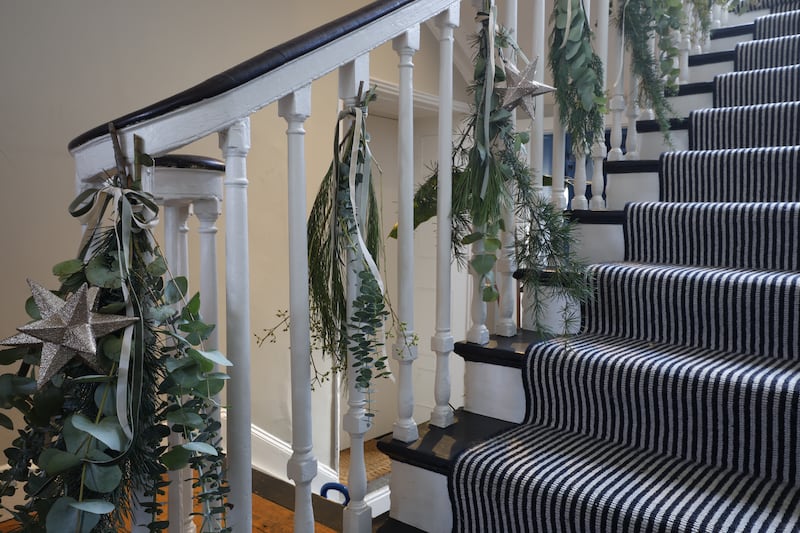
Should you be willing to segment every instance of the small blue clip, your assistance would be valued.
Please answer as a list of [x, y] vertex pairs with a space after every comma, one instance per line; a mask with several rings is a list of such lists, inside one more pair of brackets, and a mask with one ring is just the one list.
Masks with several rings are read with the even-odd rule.
[[330, 482], [323, 484], [320, 490], [320, 494], [323, 498], [327, 498], [327, 494], [330, 489], [334, 490], [342, 494], [345, 499], [344, 504], [345, 506], [349, 503], [350, 499], [349, 492], [346, 486], [340, 483], [334, 482]]

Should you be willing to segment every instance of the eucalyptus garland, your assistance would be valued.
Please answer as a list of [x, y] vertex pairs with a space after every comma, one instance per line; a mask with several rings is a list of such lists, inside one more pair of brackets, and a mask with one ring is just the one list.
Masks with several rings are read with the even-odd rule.
[[[678, 0], [627, 0], [620, 3], [617, 18], [617, 24], [622, 33], [626, 48], [631, 52], [632, 74], [640, 79], [639, 92], [640, 104], [653, 110], [656, 119], [662, 132], [668, 139], [669, 119], [675, 114], [667, 99], [668, 95], [677, 93], [677, 80], [679, 72], [676, 63], [679, 51], [673, 36], [684, 26], [684, 16], [682, 10], [682, 3]], [[657, 57], [652, 47], [651, 38], [654, 39], [659, 52]]]
[[549, 64], [556, 89], [555, 98], [559, 109], [560, 119], [572, 139], [572, 145], [577, 152], [589, 154], [592, 145], [602, 140], [604, 127], [603, 118], [605, 111], [605, 96], [603, 90], [603, 64], [591, 46], [592, 33], [588, 19], [581, 0], [556, 0], [552, 16], [554, 26], [550, 37]]
[[[509, 106], [503, 102], [509, 90], [506, 69], [501, 68], [489, 69], [491, 51], [516, 46], [506, 31], [495, 32], [488, 11], [477, 13], [482, 26], [473, 43], [476, 49], [474, 83], [469, 87], [474, 96], [472, 110], [453, 150], [452, 167], [453, 190], [451, 220], [452, 226], [452, 252], [457, 261], [467, 262], [467, 246], [480, 241], [483, 251], [472, 255], [468, 264], [481, 279], [483, 301], [493, 301], [499, 297], [494, 281], [493, 270], [502, 247], [500, 232], [506, 230], [503, 220], [503, 211], [509, 208], [515, 215], [518, 223], [512, 252], [524, 290], [534, 291], [540, 286], [542, 270], [552, 270], [551, 278], [557, 285], [556, 291], [583, 301], [590, 295], [585, 266], [574, 255], [574, 227], [554, 205], [532, 186], [531, 169], [521, 161], [522, 146], [530, 140], [527, 133], [515, 131]], [[414, 201], [414, 227], [436, 215], [438, 169], [434, 168], [432, 174], [416, 191]], [[541, 334], [564, 332], [545, 332], [543, 326], [543, 307], [533, 308], [535, 327]], [[488, 111], [486, 107], [487, 88], [491, 93]], [[486, 115], [489, 119], [488, 137], [484, 128]], [[493, 77], [487, 80], [487, 71], [492, 71]]]
[[[73, 204], [73, 214], [90, 217], [79, 257], [58, 264], [52, 269], [61, 286], [53, 293], [32, 282], [34, 296], [25, 306], [34, 322], [20, 328], [20, 334], [0, 342], [17, 346], [0, 352], [0, 364], [19, 369], [0, 375], [0, 407], [19, 411], [25, 421], [11, 447], [5, 451], [10, 468], [0, 474], [0, 496], [3, 500], [23, 490], [26, 502], [11, 509], [1, 503], [25, 532], [115, 532], [129, 529], [135, 504], [149, 516], [147, 526], [150, 531], [166, 531], [169, 525], [164, 516], [167, 471], [190, 466], [193, 471], [194, 500], [203, 521], [199, 531], [231, 531], [225, 524], [227, 484], [224, 476], [217, 397], [228, 377], [215, 368], [231, 364], [220, 352], [203, 349], [203, 342], [214, 328], [201, 320], [199, 295], [186, 299], [187, 279], [169, 276], [167, 264], [150, 231], [159, 210], [151, 196], [141, 191], [139, 182], [120, 170], [97, 189], [84, 192]], [[182, 436], [184, 444], [167, 447], [164, 440], [173, 432]], [[0, 425], [13, 430], [11, 418], [0, 414]], [[105, 323], [127, 324], [106, 333]]]
[[[383, 325], [389, 313], [377, 265], [380, 246], [380, 218], [372, 177], [372, 157], [369, 150], [366, 120], [368, 105], [375, 98], [374, 87], [358, 98], [358, 104], [340, 113], [339, 120], [348, 127], [341, 142], [338, 122], [334, 139], [333, 160], [323, 180], [308, 219], [309, 286], [311, 302], [311, 321], [314, 326], [315, 342], [332, 361], [332, 371], [344, 374], [347, 369], [347, 352], [351, 352], [356, 373], [356, 387], [365, 392], [370, 392], [372, 380], [389, 375], [384, 352]], [[347, 303], [348, 276], [356, 276], [353, 285], [356, 290], [350, 310]], [[317, 373], [314, 379], [320, 381], [328, 378], [330, 373]]]

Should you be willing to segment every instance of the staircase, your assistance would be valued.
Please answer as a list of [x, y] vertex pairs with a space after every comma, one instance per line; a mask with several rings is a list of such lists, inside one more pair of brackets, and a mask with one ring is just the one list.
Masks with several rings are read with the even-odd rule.
[[[467, 400], [454, 425], [444, 429], [422, 425], [418, 441], [406, 444], [386, 438], [379, 447], [393, 458], [392, 531], [573, 531], [577, 532], [800, 531], [800, 115], [800, 14], [798, 2], [780, 1], [771, 6], [775, 14], [743, 13], [748, 27], [718, 33], [741, 41], [732, 52], [734, 71], [714, 76], [713, 82], [694, 83], [691, 92], [709, 90], [710, 109], [684, 108], [689, 117], [674, 123], [685, 132], [688, 150], [662, 153], [658, 161], [627, 163], [628, 173], [655, 175], [655, 198], [630, 197], [622, 212], [602, 214], [602, 227], [624, 235], [624, 261], [591, 265], [596, 296], [584, 309], [582, 333], [574, 338], [535, 342], [525, 351], [527, 339], [494, 340], [487, 347], [458, 343], [455, 351], [467, 359]], [[627, 165], [607, 163], [609, 189]], [[730, 62], [731, 53], [716, 56]]]

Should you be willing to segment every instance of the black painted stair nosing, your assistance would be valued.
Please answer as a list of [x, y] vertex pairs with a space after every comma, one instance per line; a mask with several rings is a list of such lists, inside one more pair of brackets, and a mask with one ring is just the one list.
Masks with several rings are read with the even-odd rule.
[[225, 163], [221, 160], [205, 156], [182, 154], [169, 154], [155, 158], [155, 166], [163, 168], [170, 168], [193, 169], [214, 171], [224, 173], [225, 171]]
[[688, 63], [690, 67], [716, 63], [731, 62], [735, 60], [735, 50], [725, 50], [723, 51], [710, 52], [690, 55], [688, 59]]
[[658, 173], [660, 169], [660, 160], [642, 160], [620, 161], [605, 161], [604, 163], [604, 171], [608, 174], [649, 173]]
[[698, 82], [683, 84], [679, 85], [676, 93], [667, 94], [668, 97], [685, 96], [708, 93], [713, 93], [713, 81], [709, 81], [707, 82]]
[[754, 33], [754, 23], [748, 23], [739, 25], [717, 28], [711, 29], [710, 34], [710, 39], [713, 40], [752, 34]]
[[572, 221], [576, 223], [583, 224], [614, 225], [622, 225], [625, 220], [625, 212], [622, 210], [596, 211], [581, 210], [565, 211], [566, 216]]
[[[660, 132], [660, 126], [657, 120], [653, 119], [647, 119], [645, 120], [637, 120], [636, 125], [636, 129], [637, 133]], [[689, 126], [689, 120], [687, 116], [683, 118], [673, 118], [669, 120], [669, 127], [670, 131], [684, 130], [688, 130]]]
[[456, 342], [454, 346], [454, 352], [468, 362], [484, 363], [499, 366], [521, 369], [524, 362], [524, 356], [530, 344], [541, 341], [541, 337], [530, 331], [520, 329], [515, 337], [506, 337], [491, 335], [488, 343], [484, 345], [477, 344], [465, 341]]
[[390, 434], [377, 442], [377, 448], [393, 460], [447, 476], [451, 472], [454, 462], [463, 451], [518, 425], [519, 424], [481, 415], [458, 409], [455, 413], [455, 422], [446, 428], [439, 428], [431, 425], [427, 422], [419, 425], [419, 438], [409, 444], [393, 439]]

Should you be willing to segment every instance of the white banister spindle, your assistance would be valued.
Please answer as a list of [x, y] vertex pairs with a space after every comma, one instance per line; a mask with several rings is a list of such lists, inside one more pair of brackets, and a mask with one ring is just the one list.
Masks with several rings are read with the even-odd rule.
[[714, 2], [711, 9], [711, 28], [713, 29], [721, 27], [722, 23], [721, 19], [722, 15], [723, 6], [716, 2]]
[[[622, 121], [625, 109], [624, 84], [621, 76], [616, 82], [613, 88], [614, 93], [609, 103], [609, 110], [611, 111], [612, 119], [610, 141], [611, 149], [606, 156], [609, 161], [619, 161], [626, 158], [621, 148], [622, 144]], [[624, 59], [620, 57], [620, 63]], [[630, 125], [627, 132], [630, 133]]]
[[583, 147], [573, 145], [573, 152], [575, 155], [575, 173], [573, 181], [573, 189], [572, 210], [588, 210], [588, 201], [586, 197], [587, 176], [586, 171], [586, 155], [583, 151]]
[[234, 364], [226, 370], [230, 378], [227, 384], [227, 434], [226, 443], [230, 492], [229, 501], [233, 506], [229, 513], [229, 525], [236, 531], [252, 531], [252, 525], [251, 367], [250, 354], [252, 332], [250, 326], [250, 293], [248, 229], [248, 214], [246, 158], [250, 148], [250, 120], [246, 118], [235, 123], [220, 134], [220, 147], [225, 160], [226, 174], [224, 185], [226, 204], [225, 233], [226, 255], [226, 296], [227, 356]]
[[[470, 267], [470, 272], [473, 282], [473, 288], [471, 300], [471, 324], [466, 336], [468, 342], [474, 343], [482, 345], [488, 343], [490, 335], [486, 325], [487, 319], [487, 305], [482, 296], [482, 286], [481, 277]], [[472, 244], [472, 259], [483, 253], [484, 249], [482, 239]], [[484, 0], [472, 0], [472, 4], [475, 10], [479, 12], [485, 9]], [[482, 27], [481, 22], [476, 21], [476, 32], [480, 32]], [[473, 231], [482, 231], [485, 229], [474, 227]], [[489, 8], [492, 9], [493, 1], [489, 0]]]
[[[604, 182], [603, 163], [607, 154], [607, 150], [605, 142], [605, 135], [606, 119], [602, 116], [602, 129], [598, 140], [591, 148], [591, 155], [593, 163], [592, 186], [592, 197], [589, 204], [592, 210], [601, 210], [605, 208], [605, 202], [603, 195], [605, 186]], [[608, 73], [609, 12], [609, 0], [598, 0], [596, 8], [596, 30], [594, 34], [596, 44], [595, 48], [603, 66], [602, 89], [603, 94], [606, 93]]]
[[[639, 159], [639, 137], [636, 124], [639, 117], [640, 109], [638, 104], [639, 96], [639, 81], [636, 75], [631, 74], [630, 78], [627, 111], [627, 121], [626, 150], [625, 159], [630, 161]], [[628, 54], [628, 65], [633, 60]]]
[[451, 223], [450, 219], [452, 186], [453, 95], [453, 55], [454, 29], [459, 24], [459, 5], [456, 4], [436, 17], [436, 25], [440, 29], [439, 74], [438, 158], [437, 205], [436, 316], [435, 334], [431, 339], [431, 349], [436, 353], [436, 366], [434, 392], [435, 404], [429, 424], [440, 427], [447, 427], [453, 423], [454, 417], [450, 404], [451, 387], [449, 363], [450, 354], [454, 347], [454, 340], [451, 329], [451, 262], [450, 258], [451, 238]]
[[413, 212], [414, 181], [413, 120], [413, 56], [419, 49], [420, 33], [418, 25], [411, 28], [393, 40], [393, 49], [397, 52], [399, 59], [398, 146], [399, 181], [398, 194], [398, 230], [397, 234], [398, 258], [398, 312], [399, 322], [396, 342], [393, 348], [393, 358], [398, 361], [398, 417], [393, 426], [393, 438], [405, 442], [414, 442], [419, 436], [417, 425], [413, 418], [414, 401], [413, 388], [413, 363], [418, 356], [414, 330], [414, 265]]
[[[534, 98], [536, 114], [531, 123], [531, 135], [529, 148], [530, 164], [532, 171], [533, 183], [534, 187], [542, 187], [543, 183], [542, 179], [544, 155], [544, 95], [539, 95]], [[532, 50], [531, 61], [537, 61], [537, 68], [535, 73], [534, 80], [540, 83], [544, 83], [544, 65], [546, 54], [545, 43], [546, 25], [545, 0], [532, 0]]]
[[567, 200], [565, 197], [565, 136], [563, 125], [560, 120], [558, 104], [554, 104], [553, 109], [552, 177], [552, 190], [551, 203], [561, 209], [566, 209], [567, 205]]
[[306, 179], [303, 123], [310, 116], [311, 102], [310, 85], [280, 99], [278, 114], [287, 121], [288, 167], [289, 254], [290, 336], [291, 369], [292, 441], [293, 453], [287, 464], [287, 475], [295, 484], [294, 531], [313, 533], [314, 529], [311, 483], [317, 473], [317, 461], [312, 452], [312, 420], [309, 355], [311, 351], [306, 217]]
[[[202, 200], [196, 200], [193, 204], [194, 213], [199, 222], [198, 232], [199, 236], [199, 252], [201, 269], [200, 274], [200, 292], [201, 296], [200, 313], [205, 323], [218, 325], [218, 297], [217, 274], [217, 234], [218, 230], [216, 223], [221, 212], [220, 200], [216, 198], [207, 198]], [[216, 327], [205, 340], [205, 347], [210, 350], [219, 349], [218, 332]]]
[[[508, 337], [516, 335], [517, 329], [515, 315], [517, 283], [513, 277], [516, 267], [514, 250], [516, 225], [514, 209], [509, 206], [504, 208], [502, 214], [506, 230], [500, 236], [502, 244], [495, 269], [499, 295], [497, 311], [495, 318], [494, 333], [501, 336]], [[507, 0], [504, 6], [503, 13], [504, 25], [515, 40], [517, 36], [517, 0]], [[506, 53], [510, 62], [515, 62], [515, 51], [511, 48], [506, 48]], [[516, 108], [511, 113], [510, 123], [516, 131]]]
[[[691, 50], [692, 33], [690, 27], [687, 27], [678, 33], [678, 37], [679, 41], [678, 45], [679, 53], [678, 61], [679, 71], [678, 84], [690, 83], [689, 57]], [[686, 16], [691, 18], [691, 13]], [[691, 9], [688, 5], [685, 9]]]
[[[185, 202], [167, 202], [164, 211], [165, 253], [167, 262], [170, 267], [170, 273], [174, 276], [186, 276], [188, 272], [188, 228], [187, 223], [189, 212], [189, 205]], [[181, 469], [169, 471], [168, 475], [170, 483], [168, 498], [168, 519], [171, 526], [181, 533], [192, 533], [196, 530], [191, 516], [192, 508], [192, 491], [191, 484], [192, 472], [189, 466]], [[171, 447], [183, 444], [184, 440], [179, 434], [170, 433], [167, 444]]]
[[[365, 392], [356, 387], [356, 373], [353, 365], [352, 354], [348, 351], [347, 377], [348, 393], [348, 409], [343, 418], [342, 427], [350, 435], [350, 457], [349, 484], [350, 502], [343, 512], [343, 532], [348, 533], [366, 533], [371, 531], [371, 507], [365, 502], [367, 481], [364, 454], [364, 436], [371, 426], [366, 409], [367, 400]], [[369, 77], [369, 55], [364, 55], [339, 68], [339, 94], [346, 107], [355, 105], [360, 84], [367, 84]], [[356, 262], [353, 253], [348, 253], [348, 265], [354, 265], [347, 272], [347, 317], [352, 316], [352, 303], [358, 289], [358, 271], [364, 267]]]

